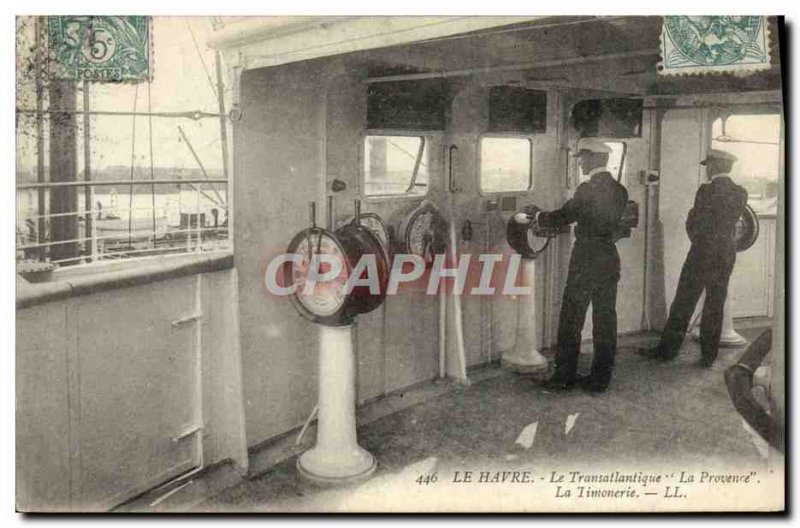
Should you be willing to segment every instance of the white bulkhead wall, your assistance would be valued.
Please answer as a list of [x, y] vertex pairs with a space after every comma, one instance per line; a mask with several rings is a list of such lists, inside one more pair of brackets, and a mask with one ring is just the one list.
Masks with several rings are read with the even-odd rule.
[[324, 199], [324, 166], [326, 67], [318, 60], [244, 72], [241, 81], [241, 105], [243, 116], [234, 129], [235, 218], [234, 253], [239, 276], [240, 335], [247, 444], [253, 446], [302, 424], [316, 404], [317, 332], [315, 327], [297, 314], [287, 298], [274, 298], [266, 292], [263, 274], [271, 258], [285, 251], [292, 237], [309, 224], [308, 201], [315, 201], [320, 205]]
[[[367, 116], [367, 87], [365, 69], [334, 61], [330, 67], [333, 74], [327, 85], [326, 108], [326, 136], [325, 147], [326, 193], [333, 197], [335, 226], [339, 227], [354, 217], [353, 201], [360, 197], [362, 212], [375, 212], [390, 226], [406, 211], [426, 199], [440, 206], [444, 188], [442, 131], [370, 131], [366, 130]], [[387, 297], [385, 303], [374, 311], [358, 317], [355, 333], [355, 346], [357, 366], [357, 400], [362, 402], [435, 378], [438, 371], [439, 323], [438, 316], [438, 298], [421, 292], [403, 293], [402, 289], [396, 295]], [[362, 184], [364, 136], [368, 133], [382, 133], [424, 135], [427, 140], [429, 189], [425, 197], [365, 197], [361, 191]], [[346, 182], [346, 189], [335, 193], [330, 189], [334, 179]]]
[[[107, 289], [18, 309], [17, 314], [17, 429], [17, 508], [21, 511], [104, 511], [183, 473], [230, 460], [241, 475], [248, 465], [241, 400], [235, 298], [236, 269], [171, 278], [148, 284]], [[83, 283], [77, 278], [71, 287], [86, 289], [93, 277], [84, 277]], [[133, 274], [123, 272], [129, 282]], [[50, 286], [70, 286], [64, 282]]]
[[[489, 78], [470, 82], [454, 98], [451, 110], [452, 118], [447, 138], [448, 144], [456, 145], [458, 158], [456, 178], [457, 192], [453, 195], [454, 217], [459, 243], [458, 254], [472, 254], [475, 258], [483, 252], [512, 254], [511, 250], [505, 240], [505, 224], [511, 213], [498, 210], [487, 211], [488, 201], [498, 202], [507, 197], [516, 197], [518, 210], [530, 202], [545, 208], [552, 208], [559, 204], [563, 191], [562, 153], [559, 146], [559, 97], [556, 91], [548, 91], [547, 130], [541, 134], [501, 134], [530, 138], [534, 155], [532, 164], [534, 184], [527, 192], [480, 193], [480, 137], [488, 132], [488, 111], [489, 88], [494, 84]], [[464, 324], [467, 365], [474, 365], [497, 359], [514, 345], [517, 305], [516, 300], [504, 295], [464, 297]], [[537, 339], [539, 346], [547, 346], [546, 321], [553, 318], [546, 277], [555, 271], [550, 253], [558, 250], [555, 243], [537, 262], [537, 277], [534, 287], [534, 294], [537, 298]], [[473, 241], [462, 241], [461, 230], [466, 220], [473, 222]]]
[[690, 245], [685, 229], [685, 222], [687, 215], [693, 204], [695, 193], [702, 180], [704, 172], [703, 167], [699, 165], [703, 151], [703, 108], [675, 108], [666, 112], [662, 121], [661, 142], [661, 169], [659, 214], [663, 234], [664, 282], [665, 306], [669, 307], [674, 297], [682, 265]]

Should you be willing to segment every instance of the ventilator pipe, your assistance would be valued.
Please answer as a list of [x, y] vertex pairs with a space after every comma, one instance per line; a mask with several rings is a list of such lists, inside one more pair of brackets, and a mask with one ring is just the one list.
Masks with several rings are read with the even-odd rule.
[[755, 399], [753, 395], [753, 379], [754, 373], [771, 349], [772, 339], [772, 329], [767, 329], [747, 348], [737, 363], [726, 370], [724, 375], [727, 388], [734, 406], [749, 425], [773, 447], [784, 453], [783, 428], [780, 422], [774, 417], [769, 415], [766, 411]]
[[[469, 383], [466, 372], [466, 358], [463, 327], [461, 296], [454, 293], [450, 295], [453, 302], [453, 317], [455, 337], [455, 356], [452, 361], [446, 363], [446, 367], [447, 375], [463, 383]], [[449, 223], [449, 250], [451, 262], [458, 262], [457, 247], [457, 241], [455, 223], [452, 219]]]
[[439, 378], [443, 380], [446, 376], [446, 306], [447, 302], [445, 290], [440, 284], [438, 295], [439, 309]]

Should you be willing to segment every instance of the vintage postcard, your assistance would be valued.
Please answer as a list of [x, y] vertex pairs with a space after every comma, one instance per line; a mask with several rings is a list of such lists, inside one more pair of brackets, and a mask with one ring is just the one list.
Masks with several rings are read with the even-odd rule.
[[781, 16], [210, 16], [84, 15], [16, 16], [16, 360], [16, 508], [18, 512], [393, 513], [778, 512], [786, 511], [785, 222], [785, 19]]

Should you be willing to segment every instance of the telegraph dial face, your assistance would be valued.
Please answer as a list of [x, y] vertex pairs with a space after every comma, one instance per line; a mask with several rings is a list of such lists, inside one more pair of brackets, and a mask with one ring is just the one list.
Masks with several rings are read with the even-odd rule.
[[379, 240], [385, 248], [389, 248], [389, 236], [386, 227], [380, 217], [374, 213], [362, 213], [360, 216], [360, 223], [374, 234]]
[[[316, 322], [321, 318], [334, 317], [341, 312], [347, 300], [347, 296], [343, 293], [349, 272], [348, 262], [343, 249], [337, 240], [327, 231], [317, 228], [311, 228], [299, 233], [292, 241], [287, 252], [301, 255], [300, 262], [289, 262], [287, 278], [290, 284], [296, 285], [292, 300], [302, 315]], [[330, 255], [341, 264], [341, 271], [334, 279], [325, 281], [318, 281], [310, 291], [306, 292], [306, 284], [315, 259], [317, 260], [320, 273], [324, 273], [330, 270], [330, 264], [325, 261], [320, 262], [312, 256], [321, 254]]]

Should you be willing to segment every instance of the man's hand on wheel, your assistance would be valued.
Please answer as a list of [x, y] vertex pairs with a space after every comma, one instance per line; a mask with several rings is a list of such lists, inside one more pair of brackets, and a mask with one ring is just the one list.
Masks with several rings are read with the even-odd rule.
[[537, 214], [543, 210], [537, 206], [533, 204], [528, 204], [523, 209], [524, 214], [528, 216], [532, 228], [536, 228], [538, 225], [537, 218]]
[[531, 217], [533, 219], [536, 215], [536, 213], [540, 212], [542, 209], [537, 206], [533, 204], [529, 204], [529, 205], [524, 206], [523, 211], [525, 213]]

